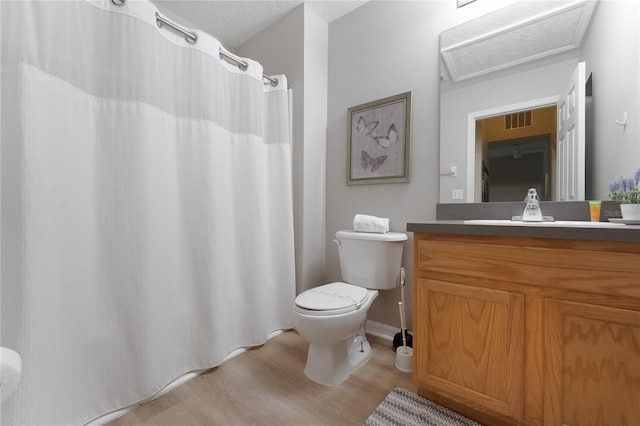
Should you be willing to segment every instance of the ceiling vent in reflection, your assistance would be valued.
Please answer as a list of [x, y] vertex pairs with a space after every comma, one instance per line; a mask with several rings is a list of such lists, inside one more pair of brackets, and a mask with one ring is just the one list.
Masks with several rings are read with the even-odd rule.
[[442, 59], [453, 81], [460, 81], [537, 59], [579, 48], [585, 35], [596, 5], [596, 0], [575, 0], [571, 1], [521, 1], [465, 23], [445, 31], [440, 36]]
[[532, 126], [532, 111], [531, 110], [527, 111], [523, 111], [515, 113], [505, 115], [505, 130], [515, 129], [519, 128], [530, 127]]

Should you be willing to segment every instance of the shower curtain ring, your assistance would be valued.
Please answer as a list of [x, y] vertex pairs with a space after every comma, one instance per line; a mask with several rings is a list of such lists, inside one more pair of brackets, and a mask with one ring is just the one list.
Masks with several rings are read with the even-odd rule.
[[111, 0], [114, 5], [119, 6], [123, 6], [126, 2], [126, 0]]

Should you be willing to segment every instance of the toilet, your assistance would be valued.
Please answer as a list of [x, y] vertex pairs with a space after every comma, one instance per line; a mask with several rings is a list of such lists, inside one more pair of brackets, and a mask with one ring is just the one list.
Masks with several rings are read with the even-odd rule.
[[338, 247], [340, 265], [343, 282], [334, 282], [304, 291], [296, 297], [294, 309], [294, 325], [298, 333], [310, 344], [304, 373], [312, 380], [323, 385], [335, 386], [343, 382], [356, 370], [371, 358], [371, 349], [364, 332], [367, 312], [378, 295], [378, 290], [389, 290], [398, 287], [404, 241], [408, 239], [405, 233], [369, 233], [345, 230], [336, 232], [334, 241]]

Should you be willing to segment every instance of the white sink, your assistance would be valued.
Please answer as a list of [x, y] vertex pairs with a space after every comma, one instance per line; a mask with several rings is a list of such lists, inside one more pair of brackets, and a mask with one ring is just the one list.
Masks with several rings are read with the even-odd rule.
[[627, 226], [623, 223], [603, 222], [579, 221], [530, 222], [506, 220], [478, 219], [476, 220], [464, 220], [465, 224], [483, 225], [506, 226], [523, 226], [546, 227], [571, 227], [594, 228], [611, 228], [622, 227]]

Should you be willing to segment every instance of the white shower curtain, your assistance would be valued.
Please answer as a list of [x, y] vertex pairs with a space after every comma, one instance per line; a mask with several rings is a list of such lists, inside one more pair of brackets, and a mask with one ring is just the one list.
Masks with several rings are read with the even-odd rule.
[[2, 424], [81, 424], [149, 397], [186, 372], [217, 366], [234, 349], [264, 343], [273, 330], [293, 327], [292, 308], [295, 293], [290, 141], [287, 84], [284, 76], [278, 76], [277, 88], [263, 82], [261, 65], [251, 60], [245, 72], [219, 58], [220, 43], [201, 32], [195, 45], [173, 30], [156, 25], [155, 6], [145, 1], [128, 1], [121, 7], [107, 1], [25, 1], [1, 2], [2, 86], [2, 345], [15, 348], [23, 357], [23, 374], [17, 391], [2, 406]]

